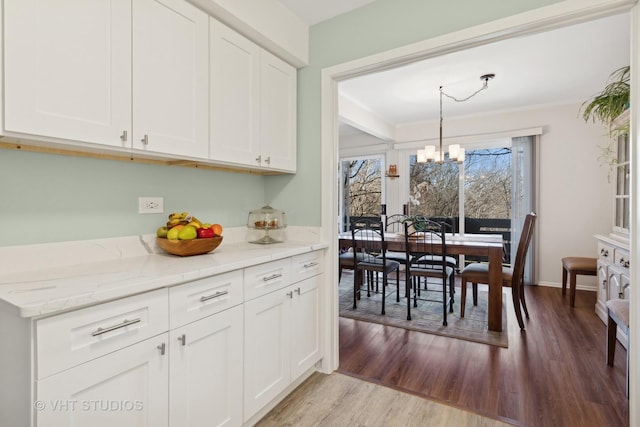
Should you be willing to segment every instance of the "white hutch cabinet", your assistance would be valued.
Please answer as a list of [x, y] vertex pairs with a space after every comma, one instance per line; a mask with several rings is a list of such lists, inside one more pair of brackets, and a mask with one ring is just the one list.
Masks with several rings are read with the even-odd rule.
[[[595, 309], [598, 316], [606, 323], [607, 317], [606, 301], [613, 299], [629, 299], [631, 290], [630, 271], [630, 253], [629, 240], [630, 218], [630, 172], [629, 137], [626, 132], [619, 135], [617, 139], [617, 146], [615, 168], [614, 222], [612, 232], [608, 235], [596, 235], [598, 256], [598, 273], [597, 300]], [[628, 123], [629, 109], [617, 119], [616, 123]], [[619, 330], [618, 335], [622, 343], [626, 345], [626, 334]]]

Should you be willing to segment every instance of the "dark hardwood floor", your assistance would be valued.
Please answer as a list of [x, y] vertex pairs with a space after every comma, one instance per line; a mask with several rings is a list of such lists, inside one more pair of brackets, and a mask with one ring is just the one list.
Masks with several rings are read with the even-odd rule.
[[530, 316], [523, 333], [518, 327], [509, 294], [503, 299], [507, 303], [509, 343], [508, 349], [343, 318], [339, 321], [340, 345], [340, 372], [380, 384], [419, 395], [460, 408], [522, 426], [542, 427], [629, 426], [629, 411], [628, 400], [625, 395], [625, 365], [626, 350], [618, 342], [613, 369], [607, 366], [605, 360], [605, 345], [606, 327], [594, 312], [595, 292], [577, 291], [575, 309], [569, 306], [568, 295], [563, 298], [560, 289], [537, 286], [526, 287], [526, 295]]

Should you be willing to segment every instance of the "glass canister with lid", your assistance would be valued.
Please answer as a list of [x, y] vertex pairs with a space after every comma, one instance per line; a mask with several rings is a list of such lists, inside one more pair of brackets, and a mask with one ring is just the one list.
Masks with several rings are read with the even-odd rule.
[[285, 213], [281, 210], [273, 208], [267, 204], [268, 205], [262, 207], [262, 208], [250, 211], [248, 215], [247, 227], [251, 229], [260, 230], [264, 230], [264, 236], [260, 238], [249, 243], [266, 244], [278, 243], [282, 241], [274, 239], [269, 233], [272, 230], [278, 230], [286, 227], [286, 220]]

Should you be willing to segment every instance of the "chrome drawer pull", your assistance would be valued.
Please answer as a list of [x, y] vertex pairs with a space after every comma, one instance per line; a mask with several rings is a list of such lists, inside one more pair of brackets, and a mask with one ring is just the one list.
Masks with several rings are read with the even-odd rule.
[[277, 273], [267, 277], [263, 277], [263, 281], [267, 282], [268, 281], [282, 277], [282, 274], [279, 274]]
[[185, 346], [186, 344], [186, 336], [187, 335], [183, 334], [182, 335], [178, 337], [178, 341], [180, 341], [182, 346]]
[[219, 291], [212, 295], [206, 296], [202, 296], [200, 299], [201, 302], [203, 302], [229, 294], [228, 293], [228, 291]]
[[312, 263], [304, 264], [304, 268], [309, 268], [317, 266], [319, 264], [316, 262], [310, 262]]
[[301, 288], [299, 287], [295, 290], [298, 295], [301, 295]]
[[156, 348], [160, 351], [160, 355], [165, 355], [166, 349], [166, 343], [162, 342], [164, 343], [159, 344]]
[[125, 319], [121, 324], [116, 325], [105, 328], [103, 328], [99, 327], [96, 331], [92, 332], [92, 336], [98, 336], [102, 334], [116, 330], [136, 323], [138, 323], [142, 320], [139, 318], [135, 318], [137, 319], [129, 320]]

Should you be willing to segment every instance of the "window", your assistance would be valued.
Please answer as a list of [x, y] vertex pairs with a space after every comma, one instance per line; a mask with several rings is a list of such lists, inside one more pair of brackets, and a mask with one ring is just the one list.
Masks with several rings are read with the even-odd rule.
[[[516, 247], [511, 245], [512, 235], [517, 241], [524, 218], [532, 209], [532, 202], [534, 198], [533, 175], [533, 145], [534, 137], [519, 137], [511, 139], [505, 139], [467, 149], [464, 164], [446, 162], [440, 165], [433, 163], [417, 163], [415, 152], [409, 154], [409, 171], [408, 206], [410, 215], [451, 218], [454, 225], [454, 232], [502, 234], [505, 242], [506, 263], [508, 264], [515, 254]], [[525, 280], [531, 282], [532, 268], [533, 263], [528, 261]], [[466, 261], [472, 260], [468, 256]]]
[[351, 217], [380, 217], [383, 192], [383, 186], [384, 166], [382, 157], [353, 158], [351, 159], [342, 159], [340, 163], [340, 186], [339, 190], [340, 200], [340, 210], [339, 229], [347, 232]]

